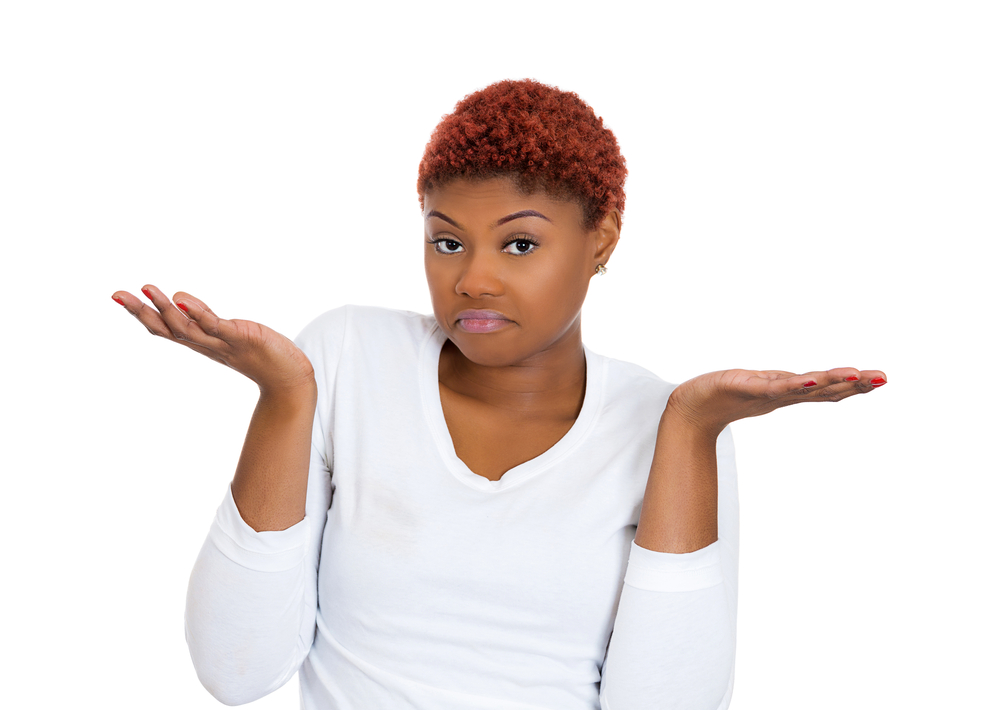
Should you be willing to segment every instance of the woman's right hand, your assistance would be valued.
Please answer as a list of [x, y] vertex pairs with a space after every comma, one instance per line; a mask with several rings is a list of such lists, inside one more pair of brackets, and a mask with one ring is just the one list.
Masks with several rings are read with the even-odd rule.
[[156, 308], [151, 307], [129, 292], [119, 290], [111, 297], [143, 324], [151, 334], [176, 342], [234, 369], [257, 383], [263, 395], [280, 395], [303, 389], [315, 389], [314, 371], [307, 357], [291, 340], [267, 327], [252, 321], [221, 319], [203, 302], [187, 293], [177, 292], [171, 301], [153, 285], [145, 285], [142, 290]]

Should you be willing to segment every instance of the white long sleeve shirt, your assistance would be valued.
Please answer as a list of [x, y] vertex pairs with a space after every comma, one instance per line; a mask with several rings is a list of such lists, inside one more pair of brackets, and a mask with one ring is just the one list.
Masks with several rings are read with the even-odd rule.
[[308, 326], [296, 341], [314, 365], [318, 389], [305, 519], [284, 531], [257, 533], [242, 520], [228, 490], [191, 575], [186, 616], [187, 637], [195, 667], [204, 685], [223, 702], [240, 705], [272, 692], [299, 672], [302, 704], [306, 710], [642, 710], [727, 708], [732, 691], [735, 650], [738, 508], [732, 441], [728, 428], [718, 440], [719, 541], [690, 554], [647, 551], [633, 542], [659, 421], [672, 387], [641, 367], [586, 352], [587, 378], [584, 404], [571, 430], [548, 451], [491, 481], [470, 471], [455, 453], [440, 402], [437, 361], [446, 338], [431, 316], [350, 305], [327, 313]]

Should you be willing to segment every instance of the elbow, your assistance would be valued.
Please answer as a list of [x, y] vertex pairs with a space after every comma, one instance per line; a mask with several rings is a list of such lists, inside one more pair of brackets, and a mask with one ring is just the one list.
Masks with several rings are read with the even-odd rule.
[[259, 644], [233, 643], [219, 643], [213, 644], [199, 643], [188, 627], [186, 634], [190, 653], [196, 674], [203, 687], [219, 702], [228, 706], [239, 706], [259, 700], [279, 688], [296, 673], [298, 663], [275, 663], [275, 659], [267, 654], [255, 653], [255, 648], [259, 651]]
[[203, 687], [219, 702], [228, 706], [239, 706], [258, 700], [268, 693], [269, 689], [259, 687], [259, 682], [254, 682], [253, 674], [243, 671], [234, 664], [222, 662], [218, 659], [199, 658], [197, 654], [192, 651], [192, 659], [197, 676]]
[[238, 689], [221, 686], [214, 686], [208, 683], [203, 682], [202, 684], [215, 699], [221, 703], [228, 706], [236, 706], [243, 705], [258, 699], [243, 693], [238, 692]]
[[222, 594], [212, 594], [213, 589], [239, 586], [196, 583], [193, 573], [185, 616], [185, 635], [191, 659], [199, 681], [216, 700], [228, 706], [239, 706], [258, 700], [279, 688], [297, 672], [311, 645], [312, 638], [300, 632], [307, 620], [303, 619], [301, 608], [293, 603], [287, 604], [287, 609], [270, 616], [264, 606], [268, 599], [261, 601], [248, 591], [244, 598], [235, 602]]
[[253, 702], [262, 698], [281, 687], [291, 674], [274, 677], [261, 669], [253, 669], [246, 666], [239, 667], [237, 663], [213, 664], [200, 663], [196, 661], [195, 668], [197, 676], [203, 687], [219, 702], [228, 706], [238, 706]]
[[261, 698], [264, 694], [253, 692], [245, 686], [237, 685], [229, 683], [218, 683], [214, 682], [210, 679], [206, 679], [199, 675], [199, 680], [201, 680], [203, 686], [216, 700], [225, 705], [230, 706], [239, 706], [252, 702]]

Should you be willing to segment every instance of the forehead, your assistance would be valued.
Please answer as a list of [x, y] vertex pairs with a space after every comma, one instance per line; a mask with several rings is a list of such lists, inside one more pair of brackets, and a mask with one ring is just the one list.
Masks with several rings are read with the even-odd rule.
[[583, 222], [583, 210], [576, 201], [555, 197], [542, 190], [527, 193], [522, 191], [514, 180], [507, 178], [474, 179], [456, 178], [443, 185], [428, 189], [424, 196], [424, 216], [433, 211], [444, 214], [461, 223], [477, 224], [481, 223], [490, 224], [507, 215], [526, 210], [535, 210], [543, 215], [555, 225], [578, 226]]

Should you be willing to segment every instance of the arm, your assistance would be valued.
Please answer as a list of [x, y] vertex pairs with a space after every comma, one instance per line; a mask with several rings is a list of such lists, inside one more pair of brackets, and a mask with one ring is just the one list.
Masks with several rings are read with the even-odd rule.
[[717, 478], [715, 453], [717, 436], [731, 423], [743, 418], [762, 415], [788, 405], [813, 401], [839, 401], [853, 395], [868, 392], [885, 383], [884, 373], [877, 371], [860, 372], [852, 368], [795, 375], [789, 372], [732, 370], [706, 374], [684, 383], [672, 392], [659, 425], [657, 441], [635, 540], [638, 545], [659, 552], [686, 553], [706, 547], [718, 538]]
[[312, 427], [317, 395], [314, 370], [308, 357], [291, 341], [267, 327], [250, 321], [221, 319], [200, 300], [186, 293], [177, 293], [171, 301], [154, 286], [148, 285], [141, 290], [155, 306], [155, 310], [128, 292], [118, 292], [112, 297], [141, 322], [150, 333], [173, 341], [240, 372], [258, 385], [260, 397], [249, 427], [232, 486], [232, 494], [243, 519], [257, 531], [284, 530], [304, 518]]
[[735, 656], [738, 525], [735, 467], [730, 436], [724, 427], [737, 419], [764, 414], [786, 405], [809, 401], [837, 401], [885, 384], [882, 372], [844, 369], [798, 375], [780, 372], [725, 371], [697, 377], [674, 390], [660, 422], [655, 451], [602, 680], [602, 710], [673, 708], [716, 710], [728, 707], [732, 692]]
[[[652, 710], [702, 708], [714, 710], [728, 706], [734, 676], [739, 522], [736, 470], [731, 432], [726, 428], [708, 452], [700, 451], [699, 458], [712, 473], [711, 491], [717, 491], [718, 514], [710, 526], [692, 526], [695, 535], [702, 536], [704, 527], [712, 529], [712, 542], [693, 552], [659, 552], [639, 545], [640, 537], [633, 543], [613, 631], [602, 674], [601, 710]], [[663, 416], [652, 469], [663, 463], [667, 443], [672, 437], [664, 431], [671, 420]], [[646, 532], [665, 534], [669, 527], [648, 525], [656, 508], [643, 502], [640, 524]], [[646, 499], [656, 487], [655, 477], [651, 470]], [[710, 495], [712, 512], [716, 510], [716, 498]], [[704, 497], [695, 499], [704, 508]]]
[[243, 520], [257, 532], [285, 530], [304, 518], [312, 431], [317, 395], [316, 383], [314, 379], [295, 389], [281, 389], [275, 392], [262, 392], [251, 420], [232, 484], [232, 496]]
[[654, 454], [635, 539], [636, 544], [645, 549], [668, 553], [689, 553], [706, 547], [718, 539], [718, 491], [716, 450], [717, 434], [690, 425], [669, 402], [660, 420]]
[[298, 670], [313, 644], [317, 603], [316, 580], [321, 535], [329, 502], [330, 480], [322, 452], [311, 447], [317, 388], [314, 383], [304, 392], [268, 397], [263, 391], [250, 424], [234, 478], [194, 566], [189, 582], [185, 616], [185, 634], [198, 678], [215, 698], [231, 706], [257, 700], [284, 685]]
[[191, 575], [185, 618], [188, 644], [200, 681], [220, 700], [233, 705], [257, 699], [281, 686], [298, 670], [313, 641], [316, 607], [316, 576], [320, 539], [331, 494], [330, 477], [323, 453], [312, 447], [318, 386], [310, 360], [295, 344], [268, 328], [252, 322], [220, 319], [198, 299], [180, 292], [171, 301], [152, 285], [142, 289], [156, 310], [124, 291], [113, 298], [141, 321], [151, 333], [169, 339], [235, 369], [259, 384], [260, 394], [231, 487], [217, 515]]
[[185, 616], [185, 632], [191, 656], [200, 681], [216, 699], [231, 705], [247, 703], [267, 695], [283, 685], [297, 672], [314, 642], [317, 604], [317, 577], [322, 535], [332, 496], [330, 474], [323, 453], [314, 446], [310, 464], [305, 518], [285, 530], [257, 532], [243, 519], [228, 489], [193, 569], [189, 583]]

